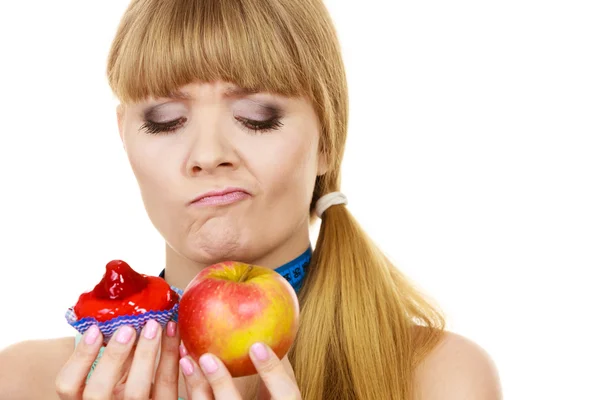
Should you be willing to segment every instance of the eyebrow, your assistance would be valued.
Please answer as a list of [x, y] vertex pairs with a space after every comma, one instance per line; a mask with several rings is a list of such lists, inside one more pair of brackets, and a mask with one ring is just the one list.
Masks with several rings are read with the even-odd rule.
[[[242, 97], [247, 95], [259, 93], [261, 91], [257, 89], [243, 88], [237, 86], [233, 86], [226, 89], [223, 95], [228, 98], [231, 97]], [[176, 90], [169, 93], [168, 97], [177, 100], [188, 100], [193, 99], [191, 95], [180, 90]]]
[[260, 92], [261, 91], [257, 89], [243, 88], [236, 86], [235, 86], [228, 88], [225, 92], [225, 97], [241, 97], [246, 95], [255, 94]]
[[192, 96], [180, 90], [176, 90], [171, 92], [165, 97], [171, 98], [177, 100], [190, 100]]

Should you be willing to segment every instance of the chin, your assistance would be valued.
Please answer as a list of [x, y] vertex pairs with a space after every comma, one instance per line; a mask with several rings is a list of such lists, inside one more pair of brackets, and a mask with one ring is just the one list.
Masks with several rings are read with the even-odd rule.
[[271, 250], [273, 243], [272, 232], [266, 232], [262, 229], [257, 229], [250, 221], [248, 226], [240, 221], [234, 222], [228, 219], [218, 218], [212, 218], [208, 220], [197, 220], [192, 222], [186, 230], [176, 232], [178, 252], [186, 258], [202, 265], [210, 265], [225, 261], [236, 261], [250, 263], [261, 258]]
[[187, 245], [189, 258], [201, 264], [210, 265], [225, 261], [235, 261], [248, 262], [256, 257], [257, 252], [257, 248], [248, 241], [239, 240], [227, 240], [219, 241], [214, 239], [209, 241], [200, 241], [193, 239]]

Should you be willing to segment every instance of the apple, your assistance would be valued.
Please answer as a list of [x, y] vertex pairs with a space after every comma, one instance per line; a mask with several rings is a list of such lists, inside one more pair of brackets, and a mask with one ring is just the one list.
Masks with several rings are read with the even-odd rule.
[[271, 347], [280, 360], [289, 350], [297, 334], [299, 319], [299, 302], [293, 287], [279, 274], [273, 270], [263, 267], [235, 261], [226, 261], [209, 266], [198, 273], [185, 289], [179, 303], [178, 322], [182, 341], [191, 357], [198, 362], [200, 356], [208, 352], [218, 357], [225, 364], [233, 378], [257, 373], [249, 355], [251, 345], [259, 341]]

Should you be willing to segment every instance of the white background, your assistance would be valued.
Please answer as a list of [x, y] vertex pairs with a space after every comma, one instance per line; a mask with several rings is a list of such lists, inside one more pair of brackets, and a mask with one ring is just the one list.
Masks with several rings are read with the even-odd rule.
[[[349, 208], [398, 266], [441, 304], [448, 313], [450, 328], [476, 341], [490, 353], [499, 368], [506, 399], [600, 399], [599, 282], [596, 275], [600, 265], [600, 11], [595, 1], [435, 1], [413, 2], [327, 0], [341, 38], [350, 86], [351, 117], [342, 188], [349, 198]], [[147, 218], [134, 180], [118, 137], [112, 97], [104, 76], [106, 53], [127, 1], [37, 1], [0, 2], [0, 256], [1, 348], [20, 340], [71, 335], [75, 332], [64, 320], [64, 313], [83, 289], [89, 290], [101, 277], [106, 261], [116, 258], [128, 260], [138, 271], [156, 275], [163, 267], [163, 244]]]

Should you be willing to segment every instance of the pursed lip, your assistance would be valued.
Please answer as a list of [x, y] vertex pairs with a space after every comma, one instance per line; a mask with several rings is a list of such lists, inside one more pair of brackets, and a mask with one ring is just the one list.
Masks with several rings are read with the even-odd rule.
[[192, 204], [201, 200], [208, 197], [218, 196], [222, 196], [231, 193], [237, 192], [241, 192], [246, 194], [251, 195], [251, 193], [244, 189], [237, 187], [227, 187], [227, 188], [220, 190], [213, 190], [205, 192], [194, 198], [189, 204]]

